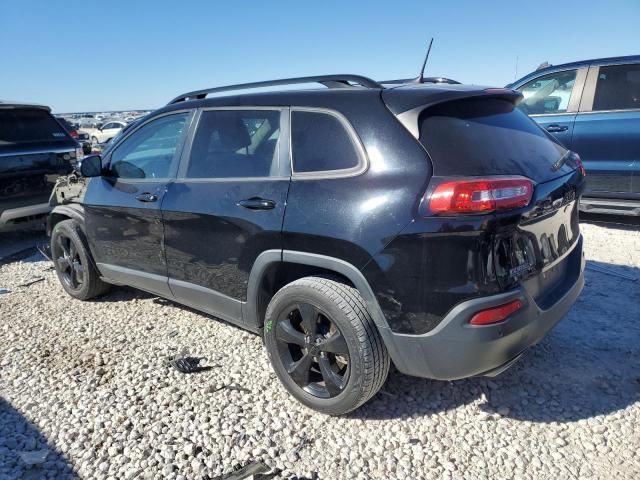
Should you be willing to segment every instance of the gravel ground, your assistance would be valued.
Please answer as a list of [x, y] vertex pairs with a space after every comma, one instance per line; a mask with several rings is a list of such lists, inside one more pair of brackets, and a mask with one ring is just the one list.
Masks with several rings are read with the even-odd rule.
[[[161, 478], [204, 479], [231, 472], [235, 466], [256, 459], [283, 470], [283, 478], [357, 479], [522, 478], [533, 479], [640, 478], [640, 228], [583, 224], [588, 262], [586, 289], [569, 315], [546, 340], [500, 377], [439, 383], [393, 373], [383, 391], [361, 409], [344, 418], [329, 418], [305, 409], [287, 394], [272, 372], [260, 338], [202, 314], [134, 290], [120, 288], [98, 301], [82, 303], [65, 296], [49, 264], [38, 256], [0, 266], [0, 285], [12, 291], [0, 296], [0, 478]], [[166, 360], [186, 348], [212, 369], [186, 376], [166, 366]], [[26, 287], [19, 284], [39, 278], [45, 279]]]

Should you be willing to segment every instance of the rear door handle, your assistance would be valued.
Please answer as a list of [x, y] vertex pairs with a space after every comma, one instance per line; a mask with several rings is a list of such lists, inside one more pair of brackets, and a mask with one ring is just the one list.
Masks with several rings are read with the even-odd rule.
[[158, 200], [158, 196], [154, 194], [147, 192], [135, 196], [138, 201], [147, 203], [151, 202], [155, 202]]
[[568, 126], [563, 126], [556, 124], [552, 124], [548, 126], [547, 125], [546, 129], [548, 132], [553, 133], [563, 132], [568, 130]]
[[258, 197], [254, 197], [239, 201], [238, 204], [240, 206], [250, 210], [270, 210], [275, 208], [276, 204], [273, 200], [265, 199]]

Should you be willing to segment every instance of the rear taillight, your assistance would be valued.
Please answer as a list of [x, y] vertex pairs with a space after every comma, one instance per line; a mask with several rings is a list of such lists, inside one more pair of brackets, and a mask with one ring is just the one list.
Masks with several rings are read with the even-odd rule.
[[506, 304], [480, 311], [472, 317], [469, 323], [476, 326], [494, 324], [503, 321], [508, 317], [524, 306], [520, 300], [515, 300]]
[[78, 138], [78, 136], [79, 136], [77, 131], [76, 130], [72, 130], [69, 132], [71, 137], [74, 138]]
[[574, 152], [573, 154], [578, 169], [584, 178], [585, 175], [586, 177], [586, 171], [580, 157], [577, 153]]
[[466, 179], [446, 181], [437, 185], [428, 198], [428, 206], [431, 213], [442, 214], [483, 213], [499, 210], [505, 210], [523, 207], [528, 205], [532, 197], [533, 191], [533, 182], [525, 177], [491, 178]]

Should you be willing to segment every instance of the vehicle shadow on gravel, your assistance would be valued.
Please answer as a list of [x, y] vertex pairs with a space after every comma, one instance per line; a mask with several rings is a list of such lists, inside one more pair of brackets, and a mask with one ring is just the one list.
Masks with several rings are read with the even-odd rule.
[[567, 316], [545, 340], [532, 348], [517, 364], [496, 378], [476, 378], [451, 382], [429, 381], [392, 373], [382, 391], [370, 402], [351, 414], [352, 418], [370, 419], [405, 418], [430, 415], [472, 404], [477, 406], [477, 420], [490, 420], [497, 416], [536, 422], [571, 422], [614, 412], [640, 401], [640, 269], [627, 266], [588, 261], [585, 288], [574, 307]]
[[4, 399], [0, 397], [0, 477], [4, 480], [24, 480], [45, 478], [68, 479], [77, 478], [77, 474], [73, 470], [71, 463], [60, 453], [34, 425]]

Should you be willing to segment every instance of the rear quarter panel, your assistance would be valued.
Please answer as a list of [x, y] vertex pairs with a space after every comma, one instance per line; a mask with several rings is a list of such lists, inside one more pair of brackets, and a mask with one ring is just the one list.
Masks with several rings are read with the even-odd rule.
[[283, 228], [283, 249], [321, 254], [345, 260], [360, 269], [407, 225], [412, 221], [419, 197], [424, 190], [431, 174], [431, 166], [424, 150], [382, 103], [378, 92], [363, 92], [360, 96], [352, 94], [328, 104], [306, 106], [320, 106], [338, 111], [349, 120], [362, 142], [366, 152], [368, 167], [365, 172], [357, 176], [342, 178], [293, 178], [290, 186]]

